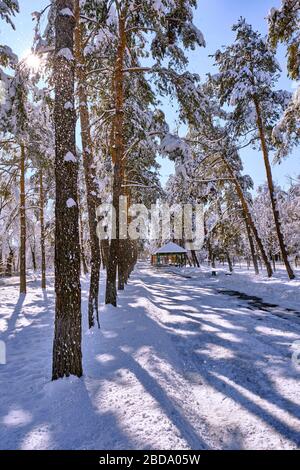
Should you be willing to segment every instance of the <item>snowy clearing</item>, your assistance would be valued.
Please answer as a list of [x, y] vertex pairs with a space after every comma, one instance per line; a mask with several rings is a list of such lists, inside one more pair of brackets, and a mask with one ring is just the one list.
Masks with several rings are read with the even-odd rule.
[[[84, 379], [70, 378], [51, 383], [51, 356], [54, 317], [53, 306], [53, 285], [43, 297], [37, 281], [31, 279], [27, 296], [18, 298], [18, 278], [1, 280], [1, 339], [6, 340], [8, 364], [1, 366], [0, 449], [246, 449], [292, 449], [300, 446], [300, 369], [291, 362], [292, 344], [300, 338], [300, 318], [295, 314], [284, 318], [263, 310], [251, 309], [247, 301], [220, 293], [220, 289], [233, 288], [254, 293], [256, 282], [253, 275], [244, 272], [228, 277], [221, 273], [213, 280], [205, 270], [187, 269], [178, 275], [163, 269], [150, 268], [146, 263], [139, 263], [126, 290], [120, 294], [119, 308], [105, 307], [101, 308], [101, 329], [89, 333], [84, 323], [83, 341]], [[265, 288], [266, 297], [271, 283], [260, 278], [260, 295]], [[83, 311], [86, 311], [87, 282], [83, 280]], [[272, 281], [281, 286], [280, 275]], [[291, 290], [298, 281], [288, 282]]]

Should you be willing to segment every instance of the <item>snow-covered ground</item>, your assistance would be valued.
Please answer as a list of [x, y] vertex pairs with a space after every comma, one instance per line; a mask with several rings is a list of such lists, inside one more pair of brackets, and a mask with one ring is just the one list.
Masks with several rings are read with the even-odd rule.
[[[276, 303], [280, 306], [300, 311], [300, 269], [293, 268], [297, 277], [292, 281], [288, 279], [285, 268], [281, 265], [277, 265], [276, 271], [271, 278], [267, 278], [265, 270], [262, 270], [260, 275], [255, 276], [252, 269], [248, 269], [245, 265], [236, 265], [232, 274], [230, 274], [226, 266], [219, 264], [215, 270], [217, 274], [216, 278], [211, 277], [212, 285], [219, 286], [224, 289], [241, 291], [249, 295], [254, 295], [262, 298], [265, 302]], [[212, 269], [206, 265], [202, 265], [198, 270], [189, 267], [177, 269], [178, 268], [169, 268], [169, 271], [195, 279], [199, 277], [199, 272], [202, 276], [210, 277]]]
[[[82, 379], [70, 378], [50, 383], [53, 328], [53, 278], [44, 295], [34, 278], [29, 282], [27, 297], [19, 297], [17, 278], [0, 280], [0, 333], [7, 346], [7, 365], [0, 365], [0, 449], [170, 449], [237, 448], [280, 449], [300, 447], [300, 368], [291, 359], [294, 341], [300, 340], [300, 318], [296, 312], [284, 312], [286, 307], [299, 311], [300, 281], [286, 281], [283, 271], [278, 272], [274, 280], [258, 277], [242, 269], [231, 277], [220, 271], [215, 279], [211, 277], [207, 269], [166, 270], [152, 268], [145, 263], [139, 263], [126, 290], [119, 295], [119, 308], [101, 307], [101, 330], [87, 331], [85, 320], [83, 339], [84, 375]], [[247, 300], [221, 292], [232, 290], [260, 297], [265, 301], [280, 305], [270, 310], [257, 308]], [[83, 279], [83, 311], [86, 312], [87, 280]]]

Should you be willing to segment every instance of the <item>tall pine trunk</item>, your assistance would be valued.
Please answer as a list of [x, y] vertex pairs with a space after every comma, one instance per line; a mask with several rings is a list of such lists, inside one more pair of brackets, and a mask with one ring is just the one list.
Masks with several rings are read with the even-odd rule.
[[238, 196], [241, 202], [244, 214], [254, 236], [259, 249], [267, 271], [268, 277], [271, 277], [273, 273], [272, 268], [267, 255], [261, 239], [259, 235], [255, 224], [253, 220], [242, 188], [239, 181], [234, 172], [226, 157], [222, 154], [222, 159], [229, 173], [233, 180], [236, 190]]
[[20, 293], [26, 294], [26, 226], [25, 189], [25, 148], [24, 144], [21, 144], [20, 165], [20, 219], [20, 256], [19, 254], [20, 262]]
[[125, 285], [126, 281], [126, 268], [128, 261], [128, 253], [127, 251], [128, 247], [126, 243], [126, 240], [119, 240], [119, 250], [122, 255], [118, 257], [118, 290], [124, 290]]
[[97, 220], [96, 211], [101, 202], [98, 193], [98, 188], [96, 178], [95, 165], [93, 155], [93, 148], [90, 130], [90, 122], [88, 104], [88, 99], [86, 91], [86, 77], [85, 58], [83, 53], [82, 34], [82, 26], [80, 23], [80, 7], [79, 0], [75, 0], [75, 15], [76, 19], [75, 40], [76, 73], [78, 82], [77, 91], [79, 103], [79, 111], [81, 130], [82, 150], [87, 202], [90, 238], [91, 256], [91, 268], [90, 285], [88, 307], [88, 315], [89, 329], [95, 325], [95, 317], [100, 328], [98, 308], [99, 286], [101, 261], [100, 242], [97, 235]]
[[3, 253], [2, 243], [0, 241], [0, 278], [3, 275], [4, 271]]
[[80, 243], [80, 247], [81, 261], [83, 274], [86, 275], [88, 272], [88, 268], [87, 264], [85, 251], [84, 246], [84, 230], [82, 216], [82, 207], [80, 202], [79, 204], [79, 223]]
[[103, 268], [107, 269], [109, 256], [110, 244], [108, 239], [104, 239], [100, 241], [101, 252], [101, 256]]
[[39, 181], [40, 203], [40, 235], [41, 257], [41, 273], [42, 277], [41, 284], [42, 289], [46, 289], [46, 266], [45, 243], [45, 230], [44, 211], [44, 207], [45, 203], [44, 198], [43, 177], [43, 173], [41, 168], [39, 174]]
[[113, 149], [114, 176], [113, 181], [113, 203], [116, 213], [116, 237], [111, 239], [108, 264], [107, 269], [106, 298], [106, 304], [117, 305], [117, 290], [116, 285], [117, 269], [120, 255], [119, 248], [119, 201], [122, 191], [122, 181], [124, 173], [124, 164], [123, 160], [124, 154], [123, 129], [124, 113], [123, 104], [124, 106], [124, 72], [123, 72], [126, 43], [125, 20], [120, 12], [118, 29], [119, 35], [119, 40], [115, 67], [114, 82], [115, 118], [112, 149]]
[[191, 250], [191, 254], [194, 266], [199, 268], [200, 266], [200, 264], [196, 254], [195, 250]]
[[34, 239], [33, 245], [30, 246], [31, 250], [32, 260], [32, 264], [34, 272], [36, 272], [37, 268], [36, 259], [36, 243]]
[[287, 251], [285, 246], [284, 239], [281, 227], [281, 222], [279, 212], [277, 207], [277, 203], [275, 193], [271, 167], [269, 159], [269, 155], [265, 136], [265, 132], [260, 106], [258, 99], [255, 98], [254, 101], [256, 112], [258, 129], [259, 133], [264, 161], [266, 172], [268, 185], [275, 225], [281, 253], [286, 269], [288, 275], [290, 279], [294, 279], [295, 276], [288, 259]]
[[[67, 154], [76, 156], [76, 143], [75, 139], [76, 121], [74, 106], [74, 77], [75, 73], [74, 60], [71, 60], [73, 53], [75, 20], [74, 16], [59, 14], [63, 10], [70, 9], [73, 13], [73, 0], [57, 0], [56, 4], [54, 78], [55, 88], [54, 120], [55, 124], [55, 179], [56, 183], [55, 228], [55, 288], [56, 298], [55, 321], [55, 329], [53, 349], [53, 365], [52, 380], [71, 375], [82, 376], [81, 323], [80, 253], [79, 237], [77, 192], [78, 162], [74, 159], [65, 158]], [[72, 103], [72, 109], [66, 109], [65, 103]]]
[[14, 253], [11, 247], [9, 247], [9, 253], [7, 257], [6, 262], [5, 275], [10, 277], [12, 276], [12, 272], [14, 259]]
[[251, 255], [255, 273], [257, 276], [259, 273], [258, 262], [257, 257], [255, 252], [255, 248], [252, 236], [251, 231], [247, 217], [244, 212], [244, 214], [245, 224], [250, 247]]

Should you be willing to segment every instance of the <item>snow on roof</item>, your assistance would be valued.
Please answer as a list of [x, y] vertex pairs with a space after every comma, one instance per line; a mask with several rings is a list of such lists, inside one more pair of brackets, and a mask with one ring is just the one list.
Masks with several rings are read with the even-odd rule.
[[161, 247], [152, 254], [176, 253], [187, 253], [187, 250], [172, 242], [170, 242], [165, 245]]

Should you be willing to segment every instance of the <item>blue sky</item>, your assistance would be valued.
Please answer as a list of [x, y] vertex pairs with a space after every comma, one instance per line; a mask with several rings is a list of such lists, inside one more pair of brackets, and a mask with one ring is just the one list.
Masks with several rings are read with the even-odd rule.
[[[188, 69], [199, 74], [204, 79], [207, 72], [214, 72], [213, 61], [209, 56], [222, 46], [231, 43], [234, 37], [231, 26], [241, 15], [257, 29], [263, 33], [267, 33], [267, 24], [265, 18], [271, 7], [279, 5], [281, 0], [199, 0], [195, 16], [195, 23], [203, 32], [208, 46], [189, 53], [190, 64]], [[5, 43], [11, 46], [16, 53], [21, 56], [32, 46], [33, 24], [31, 16], [32, 11], [39, 10], [48, 4], [48, 0], [19, 0], [21, 12], [15, 19], [16, 30], [15, 32], [2, 23], [0, 33], [0, 43]], [[242, 151], [242, 155], [245, 172], [251, 175], [254, 180], [256, 187], [265, 181], [264, 166], [260, 152], [247, 149]], [[273, 174], [276, 182], [286, 187], [288, 175], [294, 177], [300, 173], [299, 149], [281, 164], [273, 167]], [[293, 83], [287, 78], [285, 52], [284, 47], [280, 47], [278, 53], [278, 59], [282, 67], [282, 75], [278, 87], [293, 91]], [[171, 129], [176, 127], [176, 109], [168, 102], [164, 102], [164, 109]], [[162, 179], [164, 183], [169, 174], [173, 172], [173, 165], [165, 159], [160, 159]]]

